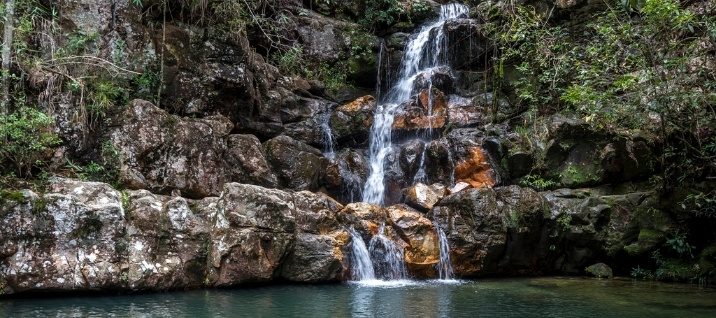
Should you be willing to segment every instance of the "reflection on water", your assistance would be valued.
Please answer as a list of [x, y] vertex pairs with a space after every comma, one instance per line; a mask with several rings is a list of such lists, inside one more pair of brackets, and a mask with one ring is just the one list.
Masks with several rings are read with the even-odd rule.
[[623, 280], [597, 280], [573, 278], [539, 278], [533, 279], [484, 280], [476, 281], [406, 281], [383, 282], [379, 281], [357, 282], [341, 285], [302, 286], [298, 285], [137, 295], [35, 299], [8, 299], [0, 301], [0, 317], [214, 317], [479, 317], [700, 317], [716, 317], [716, 289], [685, 285]]

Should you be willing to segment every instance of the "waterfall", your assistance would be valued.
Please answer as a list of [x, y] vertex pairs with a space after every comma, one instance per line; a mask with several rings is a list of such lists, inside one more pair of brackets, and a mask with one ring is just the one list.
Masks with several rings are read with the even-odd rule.
[[361, 236], [352, 228], [350, 228], [349, 232], [351, 236], [352, 243], [351, 256], [352, 263], [351, 270], [352, 280], [375, 280], [375, 275], [369, 252]]
[[450, 280], [454, 278], [454, 273], [450, 257], [450, 250], [448, 241], [445, 233], [436, 220], [434, 225], [438, 235], [440, 256], [439, 262], [437, 265], [438, 277], [442, 280]]
[[373, 260], [376, 277], [389, 280], [404, 279], [407, 277], [407, 271], [405, 266], [403, 249], [394, 242], [384, 235], [385, 225], [381, 224], [378, 234], [371, 239], [369, 246], [369, 250], [372, 261]]
[[319, 126], [322, 134], [322, 140], [324, 147], [324, 156], [330, 160], [335, 159], [334, 140], [333, 133], [330, 124], [331, 112], [329, 108], [323, 113], [319, 117], [320, 122]]
[[406, 45], [396, 81], [380, 100], [375, 112], [370, 134], [369, 158], [370, 162], [370, 174], [364, 186], [363, 193], [363, 201], [371, 203], [383, 205], [385, 187], [384, 183], [385, 169], [385, 159], [390, 154], [392, 147], [392, 126], [395, 114], [399, 111], [400, 105], [409, 100], [412, 93], [414, 79], [422, 72], [446, 62], [446, 44], [443, 26], [446, 21], [467, 16], [469, 8], [463, 4], [452, 3], [441, 6], [440, 15], [438, 20], [422, 27], [410, 40]]
[[419, 167], [413, 179], [413, 183], [417, 183], [419, 182], [423, 183], [427, 183], [427, 176], [425, 170], [425, 160], [428, 144], [425, 144], [422, 151], [420, 156]]

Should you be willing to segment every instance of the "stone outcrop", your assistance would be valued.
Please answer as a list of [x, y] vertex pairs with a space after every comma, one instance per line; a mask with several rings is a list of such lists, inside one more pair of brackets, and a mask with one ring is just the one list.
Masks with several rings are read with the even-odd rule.
[[509, 187], [474, 189], [465, 190], [446, 197], [438, 203], [436, 207], [430, 211], [429, 216], [438, 222], [444, 230], [450, 243], [452, 261], [456, 274], [463, 276], [493, 275], [502, 273], [523, 274], [537, 274], [543, 270], [546, 255], [541, 255], [547, 251], [547, 234], [543, 228], [549, 217], [549, 209], [544, 199], [534, 190], [514, 186]]
[[145, 190], [119, 192], [102, 183], [84, 182], [68, 179], [53, 179], [48, 193], [40, 194], [27, 190], [1, 207], [0, 253], [0, 293], [8, 294], [36, 291], [100, 290], [137, 291], [182, 289], [217, 286], [232, 286], [245, 283], [270, 281], [281, 279], [298, 282], [339, 281], [345, 279], [344, 247], [348, 242], [348, 233], [337, 223], [337, 214], [343, 206], [324, 195], [305, 192], [288, 192], [252, 185], [229, 183], [225, 185], [220, 196], [194, 200], [152, 194]]

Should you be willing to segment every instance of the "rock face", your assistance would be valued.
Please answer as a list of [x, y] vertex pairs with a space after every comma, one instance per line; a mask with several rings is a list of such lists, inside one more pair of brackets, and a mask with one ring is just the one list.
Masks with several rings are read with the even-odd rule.
[[348, 235], [339, 225], [336, 218], [343, 206], [324, 195], [305, 192], [294, 193], [235, 183], [225, 184], [221, 197], [208, 197], [198, 201], [152, 194], [146, 190], [119, 192], [105, 184], [64, 179], [53, 179], [49, 191], [44, 196], [26, 190], [13, 201], [2, 205], [0, 237], [0, 292], [7, 294], [35, 291], [100, 290], [161, 290], [195, 288], [206, 286], [233, 286], [238, 284], [282, 279], [299, 282], [338, 281], [345, 278], [344, 247], [348, 242]]
[[464, 190], [443, 199], [429, 214], [443, 227], [451, 246], [451, 257], [456, 274], [467, 277], [505, 273], [538, 274], [544, 269], [545, 255], [540, 254], [547, 250], [547, 233], [542, 229], [549, 217], [546, 202], [538, 193], [530, 189], [511, 186], [511, 187], [474, 189]]
[[328, 163], [319, 150], [292, 138], [283, 135], [272, 139], [261, 145], [259, 139], [253, 135], [231, 134], [232, 124], [227, 118], [219, 116], [200, 119], [184, 118], [172, 115], [146, 101], [135, 100], [126, 110], [120, 123], [110, 134], [111, 143], [119, 151], [121, 159], [120, 181], [132, 189], [146, 189], [160, 193], [168, 193], [177, 189], [185, 196], [195, 198], [219, 195], [225, 183], [232, 182], [248, 183], [274, 188], [279, 187], [300, 190], [316, 190]]

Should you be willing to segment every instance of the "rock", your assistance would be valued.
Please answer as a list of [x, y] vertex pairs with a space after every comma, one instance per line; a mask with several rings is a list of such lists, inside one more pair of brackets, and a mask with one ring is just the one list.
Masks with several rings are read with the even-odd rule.
[[331, 236], [327, 235], [319, 235], [307, 233], [300, 233], [297, 235], [293, 250], [288, 256], [281, 269], [281, 277], [290, 281], [301, 282], [334, 282], [343, 280], [343, 273], [348, 270], [344, 266], [342, 249], [347, 243], [349, 236], [346, 231], [342, 230]]
[[455, 168], [455, 177], [458, 182], [464, 182], [470, 184], [471, 187], [476, 188], [493, 187], [496, 183], [495, 176], [485, 152], [482, 148], [478, 147], [469, 148], [469, 158], [458, 163]]
[[264, 151], [258, 138], [252, 135], [230, 135], [227, 140], [227, 163], [229, 163], [229, 171], [232, 175], [231, 180], [239, 181], [240, 180], [244, 182], [273, 188], [278, 186], [278, 180], [271, 167], [265, 157]]
[[[126, 209], [128, 220], [126, 229], [127, 239], [124, 247], [127, 253], [127, 267], [126, 278], [129, 290], [161, 290], [198, 288], [203, 287], [207, 260], [207, 245], [210, 240], [208, 214], [195, 214], [190, 207], [193, 203], [183, 198], [155, 195], [145, 190], [130, 191], [125, 195]], [[214, 197], [197, 202], [200, 206], [211, 207]]]
[[119, 289], [126, 288], [127, 280], [120, 273], [127, 273], [122, 256], [127, 248], [125, 234], [125, 213], [121, 202], [122, 194], [105, 184], [84, 182], [66, 179], [52, 178], [49, 185], [50, 193], [40, 195], [26, 190], [16, 203], [0, 205], [0, 249], [2, 253], [0, 260], [0, 279], [4, 284], [4, 294], [10, 294], [41, 290], [78, 290]]
[[279, 184], [285, 187], [296, 190], [316, 190], [329, 162], [324, 158], [319, 150], [286, 136], [279, 136], [268, 141], [264, 145], [265, 152], [268, 162], [272, 165], [272, 170], [276, 172], [279, 180]]
[[436, 231], [431, 221], [426, 218], [423, 214], [404, 205], [396, 205], [387, 208], [387, 214], [390, 221], [398, 236], [404, 240], [408, 244], [404, 249], [406, 266], [412, 275], [418, 277], [434, 277], [436, 273], [435, 266], [439, 262], [440, 254], [438, 239]]
[[455, 272], [459, 276], [466, 277], [504, 273], [517, 274], [534, 274], [542, 272], [546, 266], [547, 236], [542, 229], [549, 215], [545, 215], [545, 203], [542, 197], [531, 189], [510, 186], [504, 187], [463, 190], [442, 199], [427, 215], [443, 225], [451, 250], [451, 257]]
[[469, 70], [478, 69], [486, 63], [485, 55], [490, 51], [492, 42], [486, 38], [483, 28], [477, 20], [467, 19], [456, 19], [447, 21], [443, 27], [443, 33], [445, 31], [446, 43], [451, 43], [447, 49], [449, 60], [449, 65], [455, 70]]
[[435, 187], [424, 185], [426, 184], [418, 183], [413, 186], [405, 190], [405, 197], [406, 203], [414, 207], [414, 208], [426, 211], [431, 209], [439, 200], [443, 198], [445, 194], [444, 187], [442, 188], [443, 192], [439, 192], [440, 186]]
[[365, 140], [368, 138], [369, 132], [373, 119], [373, 113], [376, 106], [376, 99], [372, 96], [368, 95], [359, 98], [349, 103], [337, 107], [330, 119], [330, 125], [336, 139], [340, 144], [350, 139]]
[[415, 176], [419, 169], [420, 169], [420, 165], [425, 163], [422, 157], [427, 155], [425, 149], [425, 145], [423, 141], [416, 139], [414, 139], [407, 142], [400, 146], [400, 152], [398, 157], [400, 168], [406, 176]]
[[379, 226], [387, 220], [387, 214], [384, 209], [377, 205], [361, 202], [347, 204], [339, 213], [340, 217], [341, 223], [352, 226], [361, 233], [368, 234], [372, 236], [378, 233]]
[[580, 274], [585, 267], [599, 260], [607, 261], [620, 272], [627, 272], [631, 270], [630, 263], [639, 259], [648, 260], [650, 252], [666, 239], [666, 234], [674, 227], [674, 221], [665, 213], [656, 209], [658, 199], [654, 192], [635, 189], [616, 189], [606, 187], [590, 189], [561, 189], [541, 193], [549, 203], [552, 217], [555, 223], [551, 228], [552, 236], [559, 238], [560, 242], [553, 248], [558, 252], [553, 262], [553, 270], [573, 274]]
[[416, 99], [407, 102], [401, 107], [403, 111], [395, 116], [392, 128], [396, 130], [408, 130], [435, 129], [442, 128], [447, 122], [447, 98], [444, 93], [436, 89], [430, 90], [426, 89], [419, 92]]
[[479, 97], [472, 99], [460, 97], [456, 95], [452, 95], [448, 104], [448, 111], [449, 123], [457, 127], [472, 126], [480, 125], [484, 123], [487, 112], [484, 106], [478, 104], [473, 101]]
[[422, 72], [416, 75], [413, 84], [413, 92], [419, 92], [434, 88], [446, 94], [451, 94], [454, 89], [453, 77], [450, 71], [450, 68], [446, 66], [439, 66]]
[[457, 182], [456, 185], [449, 189], [449, 193], [452, 194], [459, 192], [466, 189], [471, 188], [471, 186], [469, 183], [463, 182]]
[[305, 192], [293, 193], [250, 185], [232, 183], [225, 186], [222, 196], [218, 202], [209, 255], [209, 265], [207, 280], [213, 286], [230, 286], [250, 282], [264, 282], [273, 280], [279, 277], [294, 281], [312, 282], [325, 280], [329, 281], [342, 279], [343, 267], [342, 263], [343, 258], [342, 249], [348, 240], [347, 235], [336, 223], [336, 214], [341, 208], [340, 204], [322, 195]]
[[359, 201], [362, 196], [362, 190], [369, 172], [368, 164], [363, 154], [355, 150], [345, 149], [336, 154], [335, 160], [331, 161], [327, 168], [325, 178], [326, 186], [333, 197], [337, 198], [343, 202], [352, 202]]
[[607, 265], [603, 263], [596, 263], [585, 268], [585, 272], [590, 275], [597, 278], [607, 278], [611, 279], [613, 276], [612, 269]]
[[508, 155], [507, 160], [507, 166], [511, 178], [518, 178], [527, 175], [532, 170], [534, 163], [534, 159], [532, 155], [528, 153], [522, 152], [515, 152]]
[[123, 114], [121, 124], [110, 132], [110, 140], [121, 155], [120, 182], [133, 189], [150, 189], [156, 192], [169, 192], [177, 190], [190, 197], [203, 197], [218, 194], [226, 180], [226, 165], [223, 157], [227, 147], [224, 138], [229, 134], [232, 125], [227, 118], [219, 116], [202, 119], [181, 118], [170, 114], [143, 100], [134, 100]]

